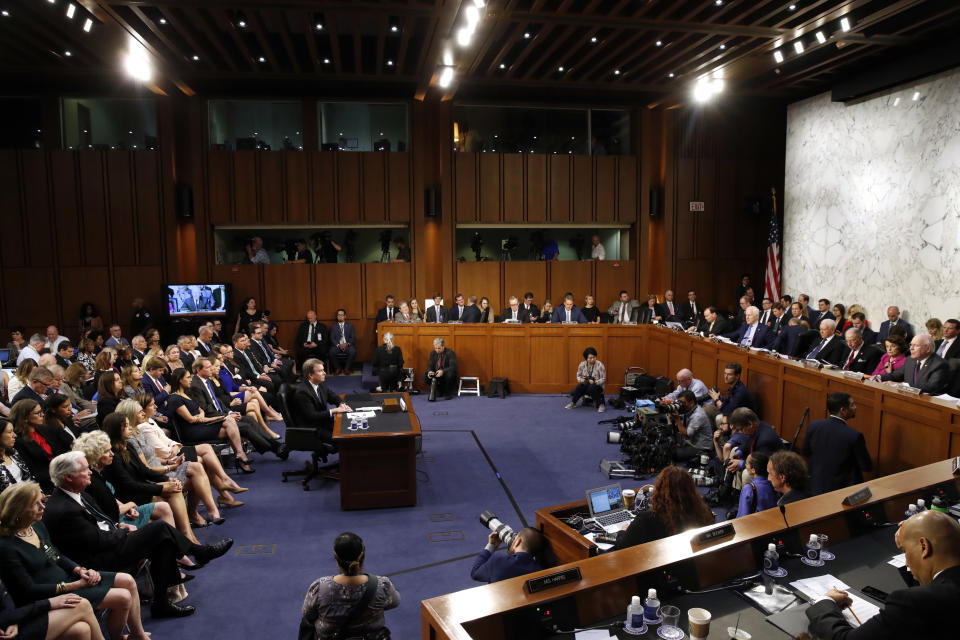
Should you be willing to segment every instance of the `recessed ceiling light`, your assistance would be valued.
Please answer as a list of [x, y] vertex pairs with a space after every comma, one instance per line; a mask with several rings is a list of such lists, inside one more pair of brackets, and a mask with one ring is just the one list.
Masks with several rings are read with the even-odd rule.
[[10, 15], [9, 11], [5, 9], [1, 11], [0, 10], [0, 15], [2, 15], [4, 17], [9, 17]]
[[658, 47], [662, 46], [662, 44], [663, 44], [661, 40], [657, 40], [655, 44]]
[[399, 30], [398, 26], [394, 25], [392, 25], [390, 29], [391, 31], [391, 32], [395, 33], [399, 31]]
[[525, 39], [529, 39], [531, 36], [532, 35], [528, 32], [525, 32], [523, 35], [523, 36]]
[[615, 69], [613, 73], [615, 74], [613, 75], [620, 75], [620, 73], [621, 73], [619, 69]]
[[198, 55], [194, 54], [192, 57], [192, 60], [195, 61], [199, 61], [199, 59], [200, 59]]
[[442, 88], [446, 88], [450, 86], [454, 77], [454, 68], [451, 66], [445, 66], [442, 71], [438, 79], [438, 83]]
[[817, 31], [819, 32], [816, 32], [816, 37], [817, 41], [821, 44], [823, 44], [826, 42], [826, 38], [825, 34], [821, 31]]
[[562, 72], [564, 71], [564, 67], [562, 66], [560, 66], [557, 68], [558, 72]]
[[159, 24], [163, 25], [167, 24], [167, 22], [165, 18], [161, 17], [158, 22], [159, 22]]
[[915, 91], [912, 97], [913, 102], [918, 100], [920, 96], [920, 92], [919, 91]]
[[724, 50], [726, 49], [726, 45], [725, 44], [721, 44], [719, 47], [720, 50]]
[[675, 77], [675, 73], [672, 72], [668, 74], [669, 79], [670, 78], [674, 78]]
[[504, 63], [500, 63], [499, 68], [502, 69], [506, 69], [506, 64]]
[[330, 64], [330, 59], [328, 58], [324, 58], [323, 61], [324, 64]]
[[394, 64], [395, 63], [391, 60], [387, 60], [386, 64], [388, 65], [386, 66], [393, 66]]
[[850, 23], [849, 18], [845, 17], [841, 19], [840, 24], [841, 28], [843, 32], [849, 32], [850, 28]]
[[773, 56], [778, 64], [783, 62], [784, 58], [782, 52], [778, 50], [773, 52]]
[[133, 131], [132, 130], [128, 130], [128, 134], [132, 135], [133, 133]]
[[796, 8], [796, 4], [792, 4], [788, 6], [788, 10], [790, 11], [794, 11], [797, 7]]
[[596, 43], [598, 40], [596, 36], [592, 36], [590, 40], [591, 43]]
[[74, 17], [76, 10], [76, 5], [72, 4], [68, 4], [66, 11], [66, 15], [70, 20]]
[[471, 41], [473, 33], [468, 27], [464, 27], [459, 29], [456, 36], [457, 42], [460, 46], [465, 47], [469, 45]]
[[322, 23], [318, 23], [315, 25], [315, 29], [318, 31], [323, 30], [324, 27]]
[[715, 5], [719, 7], [720, 6], [722, 6], [723, 2], [723, 0], [715, 0]]
[[803, 41], [798, 40], [794, 42], [794, 48], [797, 54], [802, 54], [804, 51], [804, 46], [802, 42]]
[[70, 57], [72, 56], [72, 52], [68, 50], [67, 50], [63, 52], [66, 57]]
[[88, 33], [92, 30], [93, 23], [92, 19], [88, 18], [87, 18], [84, 23], [83, 27], [83, 31]]
[[258, 59], [259, 62], [264, 63], [266, 60], [267, 59], [263, 56], [260, 56]]
[[244, 28], [247, 26], [245, 21], [244, 20], [240, 20], [237, 24], [240, 28]]

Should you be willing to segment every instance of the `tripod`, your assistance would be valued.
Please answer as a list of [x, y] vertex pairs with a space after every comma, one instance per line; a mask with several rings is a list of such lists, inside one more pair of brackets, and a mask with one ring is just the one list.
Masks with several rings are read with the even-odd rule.
[[388, 263], [392, 262], [392, 259], [391, 259], [389, 250], [383, 250], [382, 253], [380, 260], [381, 263]]

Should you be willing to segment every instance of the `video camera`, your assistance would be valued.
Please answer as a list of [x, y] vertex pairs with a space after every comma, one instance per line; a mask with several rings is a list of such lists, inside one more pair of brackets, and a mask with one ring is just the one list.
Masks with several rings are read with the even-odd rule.
[[508, 548], [512, 545], [517, 534], [510, 526], [499, 520], [492, 510], [486, 510], [480, 514], [479, 519], [482, 525], [498, 535], [500, 539]]
[[381, 247], [382, 253], [390, 253], [390, 246], [392, 239], [392, 232], [389, 230], [383, 230], [379, 235], [379, 240]]

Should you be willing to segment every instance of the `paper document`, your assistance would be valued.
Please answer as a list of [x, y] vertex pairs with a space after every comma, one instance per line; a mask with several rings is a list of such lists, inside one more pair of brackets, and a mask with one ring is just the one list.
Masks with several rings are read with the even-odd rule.
[[595, 534], [592, 532], [584, 534], [584, 537], [596, 544], [599, 549], [603, 550], [607, 550], [611, 549], [614, 545], [609, 543], [599, 542], [595, 540]]
[[382, 407], [378, 406], [373, 406], [369, 407], [359, 407], [354, 409], [354, 413], [368, 413], [382, 410]]
[[906, 566], [906, 562], [905, 553], [901, 553], [892, 557], [887, 563], [897, 568]]
[[937, 396], [934, 396], [935, 398], [953, 402], [960, 402], [960, 398], [955, 397], [951, 395], [945, 393]]
[[376, 413], [373, 411], [356, 411], [351, 413], [347, 413], [346, 416], [349, 420], [358, 419], [369, 419], [375, 417]]
[[606, 629], [602, 629], [598, 630], [589, 630], [577, 632], [575, 635], [575, 640], [609, 640], [616, 637], [614, 636], [610, 636], [610, 632]]
[[856, 627], [879, 613], [879, 608], [850, 591], [850, 587], [835, 577], [829, 574], [799, 580], [789, 583], [806, 596], [813, 602], [823, 598], [829, 589], [836, 589], [847, 592], [852, 602], [851, 606], [842, 611], [845, 618], [852, 626]]

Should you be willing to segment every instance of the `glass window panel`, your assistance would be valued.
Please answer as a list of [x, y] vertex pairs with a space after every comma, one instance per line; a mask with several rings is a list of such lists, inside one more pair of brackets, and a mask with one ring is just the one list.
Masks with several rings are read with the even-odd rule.
[[226, 100], [212, 100], [208, 103], [209, 135], [211, 150], [302, 150], [302, 110], [300, 102], [278, 102]]
[[362, 151], [406, 151], [408, 147], [407, 104], [336, 102], [318, 104], [318, 119], [321, 125], [320, 142], [321, 150]]
[[0, 121], [0, 148], [15, 149], [29, 149], [42, 148], [42, 128], [41, 101], [37, 98], [21, 98], [11, 97], [0, 99], [0, 113], [4, 114]]
[[586, 154], [589, 150], [587, 137], [588, 109], [561, 109], [487, 106], [457, 106], [454, 110], [454, 117], [457, 128], [454, 135], [456, 148], [461, 151], [523, 153], [557, 153]]
[[625, 110], [611, 110], [591, 109], [591, 155], [631, 155], [631, 126], [630, 113]]
[[132, 150], [157, 149], [157, 123], [155, 102], [152, 98], [136, 99], [110, 99], [63, 98], [62, 105], [63, 137], [65, 148], [70, 149]]

